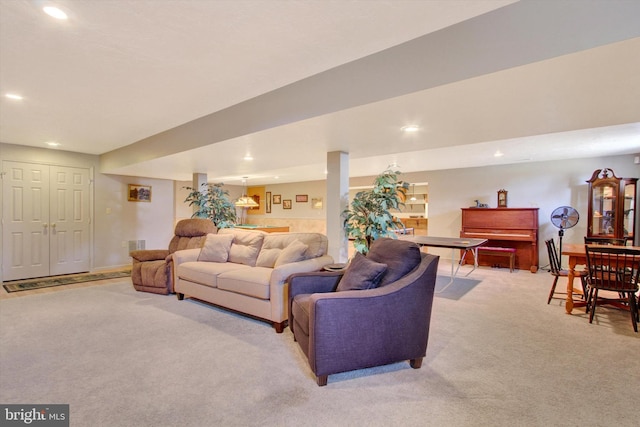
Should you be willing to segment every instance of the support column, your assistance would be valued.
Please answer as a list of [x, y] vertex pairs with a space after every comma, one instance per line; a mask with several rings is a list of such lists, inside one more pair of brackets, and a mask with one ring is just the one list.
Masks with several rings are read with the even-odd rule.
[[[207, 182], [207, 174], [197, 173], [193, 173], [192, 178], [192, 187], [197, 190], [203, 193], [203, 189], [202, 184], [208, 183]], [[194, 204], [192, 208], [194, 213], [198, 210], [198, 207]]]
[[336, 151], [327, 153], [327, 191], [326, 216], [328, 245], [328, 254], [332, 256], [336, 262], [342, 263], [348, 261], [348, 240], [344, 233], [342, 212], [348, 207], [349, 199], [349, 153]]

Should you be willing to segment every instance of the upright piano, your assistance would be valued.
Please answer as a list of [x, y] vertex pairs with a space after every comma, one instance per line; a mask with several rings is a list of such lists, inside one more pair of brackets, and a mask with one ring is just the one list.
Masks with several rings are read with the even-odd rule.
[[[515, 266], [520, 269], [528, 269], [534, 274], [538, 268], [538, 208], [462, 208], [462, 228], [460, 232], [460, 238], [484, 238], [488, 239], [486, 246], [516, 248]], [[491, 255], [491, 252], [482, 252], [478, 264], [492, 266], [500, 263], [501, 259]]]

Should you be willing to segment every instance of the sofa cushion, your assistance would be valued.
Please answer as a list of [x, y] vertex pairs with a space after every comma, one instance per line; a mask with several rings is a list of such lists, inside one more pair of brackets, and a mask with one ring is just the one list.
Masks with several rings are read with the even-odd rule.
[[345, 271], [343, 276], [340, 281], [336, 290], [341, 291], [356, 290], [371, 289], [377, 287], [386, 271], [388, 266], [385, 264], [374, 262], [358, 252], [357, 252]]
[[266, 241], [265, 241], [257, 259], [256, 266], [260, 267], [273, 268], [278, 257], [283, 249], [281, 248], [265, 248]]
[[305, 252], [308, 248], [308, 245], [305, 244], [298, 240], [294, 240], [285, 248], [281, 252], [275, 262], [274, 267], [300, 261], [305, 259], [304, 256]]
[[297, 240], [308, 246], [300, 260], [316, 258], [325, 255], [327, 251], [328, 243], [326, 236], [319, 233], [290, 233], [270, 233], [265, 236], [261, 250], [256, 263], [257, 266], [266, 267], [275, 267], [277, 260], [283, 249], [287, 248], [291, 243]]
[[178, 265], [177, 270], [177, 276], [181, 279], [211, 287], [218, 287], [218, 276], [221, 274], [232, 271], [248, 271], [252, 269], [249, 266], [231, 263], [218, 263], [208, 262], [190, 261]]
[[229, 253], [228, 263], [229, 262], [248, 265], [252, 267], [256, 265], [257, 258], [261, 248], [265, 234], [267, 233], [259, 231], [249, 231], [237, 229], [221, 229], [218, 234], [232, 234], [234, 237]]
[[234, 238], [234, 236], [230, 234], [208, 234], [198, 257], [198, 261], [216, 262], [221, 263], [227, 262], [231, 245]]
[[261, 299], [268, 300], [270, 296], [270, 277], [273, 270], [269, 268], [254, 267], [239, 270], [235, 270], [220, 274], [217, 280], [217, 286], [219, 289], [237, 293]]
[[326, 254], [328, 246], [328, 241], [326, 236], [320, 233], [315, 233], [311, 232], [307, 233], [303, 232], [289, 232], [285, 233], [271, 233], [266, 235], [264, 239], [263, 248], [269, 249], [274, 248], [284, 249], [295, 240], [298, 240], [309, 246], [305, 252], [305, 259], [317, 258]]
[[391, 238], [382, 238], [374, 240], [366, 257], [372, 261], [386, 264], [388, 268], [379, 285], [381, 287], [393, 282], [406, 275], [418, 266], [421, 261], [421, 253], [419, 248], [415, 243]]

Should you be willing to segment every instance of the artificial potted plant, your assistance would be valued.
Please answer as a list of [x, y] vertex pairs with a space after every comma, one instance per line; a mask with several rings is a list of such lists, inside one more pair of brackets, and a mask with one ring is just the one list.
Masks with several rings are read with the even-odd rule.
[[348, 238], [354, 239], [354, 248], [361, 253], [366, 254], [373, 240], [382, 237], [397, 237], [392, 230], [404, 227], [402, 223], [396, 220], [389, 209], [399, 209], [404, 206], [404, 202], [409, 183], [398, 180], [399, 171], [388, 169], [375, 178], [373, 189], [357, 192], [349, 207], [343, 211], [345, 233]]
[[229, 199], [229, 195], [228, 191], [223, 189], [223, 183], [218, 183], [213, 184], [201, 183], [202, 190], [200, 191], [191, 187], [184, 187], [191, 191], [184, 202], [189, 202], [189, 206], [197, 206], [191, 218], [208, 218], [219, 228], [225, 228], [234, 227], [236, 220], [236, 209], [234, 204]]

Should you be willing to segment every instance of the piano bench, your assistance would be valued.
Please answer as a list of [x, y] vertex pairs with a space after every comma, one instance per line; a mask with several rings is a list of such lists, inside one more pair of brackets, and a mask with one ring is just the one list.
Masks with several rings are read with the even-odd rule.
[[510, 272], [513, 272], [514, 268], [515, 260], [516, 248], [492, 247], [486, 246], [477, 247], [478, 251], [489, 252], [495, 256], [508, 256], [509, 260]]

